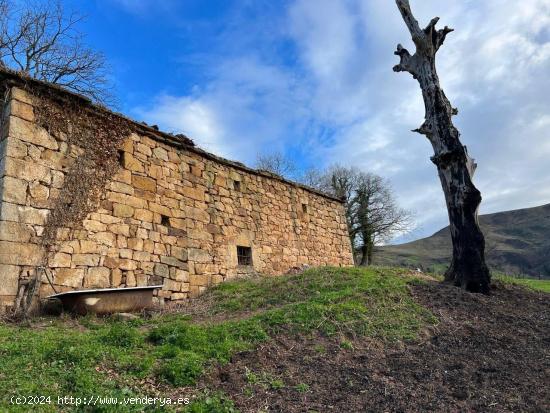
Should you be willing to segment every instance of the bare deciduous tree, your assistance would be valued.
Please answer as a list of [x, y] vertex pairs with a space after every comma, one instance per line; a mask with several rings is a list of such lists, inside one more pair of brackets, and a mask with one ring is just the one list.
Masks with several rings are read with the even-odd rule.
[[102, 103], [109, 103], [112, 99], [106, 72], [106, 62], [103, 55], [85, 46], [82, 35], [78, 30], [78, 24], [82, 21], [82, 17], [75, 13], [66, 14], [60, 2], [43, 2], [29, 1], [21, 3], [10, 0], [0, 0], [0, 62], [5, 66], [37, 79], [60, 85]]
[[336, 165], [321, 174], [316, 174], [316, 181], [312, 182], [317, 189], [330, 193], [344, 200], [349, 234], [352, 245], [360, 251], [359, 265], [369, 265], [372, 261], [374, 245], [390, 239], [398, 233], [409, 231], [412, 225], [411, 214], [397, 206], [389, 183], [378, 175], [363, 172], [356, 168], [348, 168]]
[[296, 165], [281, 152], [272, 152], [274, 153], [258, 154], [255, 163], [255, 168], [257, 169], [266, 171], [291, 179], [294, 175], [296, 171]]
[[410, 213], [398, 207], [393, 196], [389, 183], [381, 177], [371, 173], [361, 173], [358, 178], [357, 187], [350, 206], [352, 210], [351, 214], [354, 220], [352, 224], [352, 232], [361, 248], [361, 258], [360, 265], [368, 265], [372, 263], [373, 248], [376, 244], [390, 240], [396, 233], [409, 231], [412, 225]]
[[413, 56], [399, 44], [395, 53], [400, 57], [400, 63], [392, 69], [397, 72], [405, 71], [410, 73], [419, 83], [422, 92], [425, 108], [425, 121], [415, 132], [425, 135], [433, 146], [434, 156], [430, 159], [436, 165], [447, 205], [453, 246], [453, 256], [451, 264], [445, 274], [445, 280], [472, 292], [490, 293], [490, 274], [485, 261], [485, 241], [479, 226], [477, 217], [481, 194], [472, 181], [476, 165], [459, 139], [460, 134], [452, 122], [452, 116], [459, 112], [451, 105], [440, 85], [435, 63], [436, 54], [447, 36], [452, 30], [446, 26], [438, 31], [435, 27], [439, 19], [435, 18], [422, 30], [410, 9], [409, 0], [396, 0], [396, 4], [409, 31], [416, 48]]

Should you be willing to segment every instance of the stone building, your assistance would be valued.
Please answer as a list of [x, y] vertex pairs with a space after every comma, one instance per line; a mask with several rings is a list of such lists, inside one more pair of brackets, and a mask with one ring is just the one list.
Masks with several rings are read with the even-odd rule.
[[[58, 291], [94, 288], [164, 285], [158, 292], [159, 301], [184, 299], [198, 295], [208, 287], [242, 274], [259, 273], [267, 275], [281, 274], [296, 266], [347, 266], [353, 264], [343, 207], [340, 200], [269, 173], [252, 169], [203, 151], [182, 135], [174, 136], [108, 111], [71, 92], [2, 70], [0, 76], [4, 96], [0, 140], [0, 309], [13, 306], [17, 296], [34, 277], [39, 280], [38, 295], [43, 297], [53, 293], [52, 283]], [[68, 175], [78, 173], [84, 151], [72, 142], [69, 133], [53, 132], [37, 121], [37, 111], [53, 100], [62, 110], [58, 112], [63, 117], [65, 107], [77, 108], [88, 116], [101, 116], [125, 122], [128, 132], [117, 148], [117, 170], [104, 184], [92, 209], [80, 222], [55, 229], [54, 243], [44, 247], [43, 237], [67, 184]]]

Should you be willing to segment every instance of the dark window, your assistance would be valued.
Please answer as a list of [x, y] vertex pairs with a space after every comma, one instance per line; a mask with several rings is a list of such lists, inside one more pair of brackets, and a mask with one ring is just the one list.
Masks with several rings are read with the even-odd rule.
[[168, 227], [170, 226], [170, 220], [168, 216], [162, 215], [161, 216], [161, 225]]
[[118, 154], [117, 152], [118, 158], [118, 162], [120, 166], [124, 166], [124, 151], [122, 150], [118, 150]]
[[303, 213], [308, 213], [308, 208], [307, 204], [302, 204], [302, 209]]
[[250, 247], [241, 246], [237, 246], [237, 251], [238, 265], [245, 265], [247, 266], [252, 265], [252, 251]]
[[237, 191], [241, 191], [241, 182], [236, 180], [234, 182], [234, 190]]

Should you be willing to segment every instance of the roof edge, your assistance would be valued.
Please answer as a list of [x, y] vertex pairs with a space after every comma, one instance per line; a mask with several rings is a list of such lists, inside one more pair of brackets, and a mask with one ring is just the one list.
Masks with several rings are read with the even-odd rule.
[[311, 187], [285, 178], [281, 176], [267, 171], [255, 169], [247, 166], [240, 162], [227, 159], [197, 147], [192, 139], [183, 134], [175, 135], [161, 131], [151, 126], [141, 123], [122, 114], [109, 109], [107, 107], [94, 103], [87, 97], [64, 88], [58, 85], [39, 80], [4, 67], [0, 67], [0, 82], [10, 86], [19, 87], [23, 89], [34, 88], [47, 90], [54, 93], [58, 99], [77, 102], [83, 105], [89, 110], [101, 115], [113, 115], [122, 119], [130, 123], [136, 132], [147, 136], [157, 141], [179, 149], [198, 154], [205, 158], [236, 169], [255, 175], [275, 180], [294, 187], [299, 188], [311, 193], [343, 204], [344, 200]]

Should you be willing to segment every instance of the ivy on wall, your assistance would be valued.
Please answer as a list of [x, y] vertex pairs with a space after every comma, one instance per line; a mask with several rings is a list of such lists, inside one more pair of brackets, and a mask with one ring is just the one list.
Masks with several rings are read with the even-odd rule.
[[36, 269], [34, 277], [21, 289], [16, 304], [15, 312], [26, 317], [31, 307], [33, 300], [40, 286], [43, 274], [51, 281], [48, 271], [48, 262], [56, 251], [58, 237], [61, 231], [68, 229], [73, 231], [80, 228], [87, 215], [95, 211], [110, 179], [115, 175], [119, 168], [118, 155], [119, 148], [132, 131], [131, 121], [107, 111], [94, 111], [76, 100], [61, 99], [46, 90], [29, 92], [33, 97], [33, 105], [36, 124], [46, 130], [54, 139], [67, 143], [67, 155], [75, 158], [69, 169], [65, 172], [64, 181], [58, 197], [54, 201], [46, 222], [40, 241], [43, 251], [41, 263]]
[[95, 210], [108, 182], [117, 171], [119, 167], [117, 150], [132, 131], [129, 121], [111, 113], [95, 113], [74, 102], [57, 103], [52, 99], [47, 99], [42, 96], [35, 96], [35, 118], [37, 124], [47, 130], [49, 134], [58, 140], [64, 141], [68, 144], [67, 154], [75, 154], [76, 158], [67, 172], [58, 198], [54, 201], [54, 205], [48, 217], [41, 240], [42, 245], [49, 251], [54, 248], [59, 229], [67, 228], [78, 228], [89, 213]]

